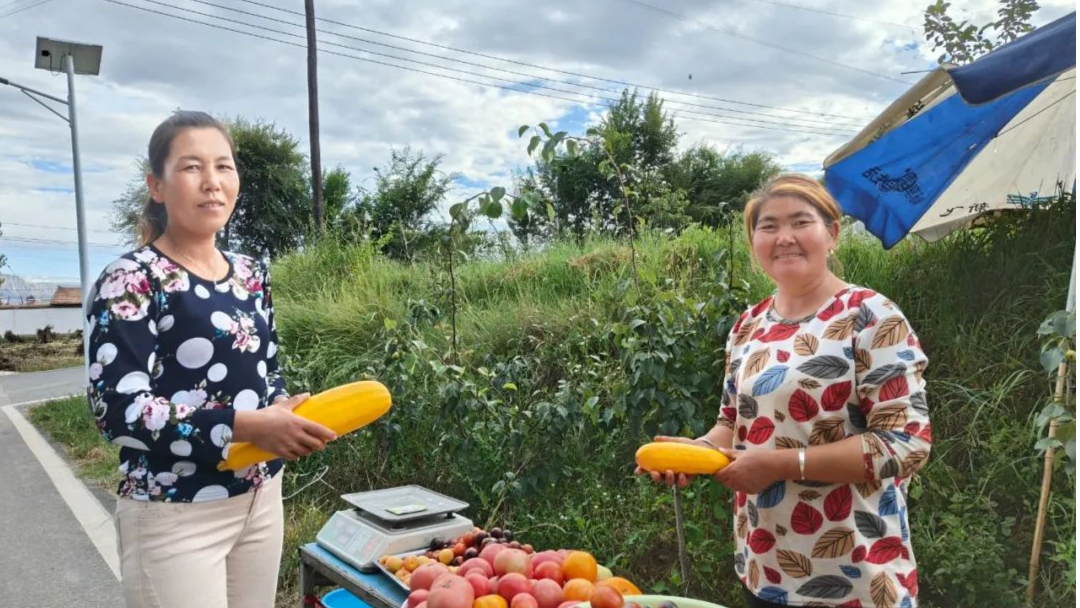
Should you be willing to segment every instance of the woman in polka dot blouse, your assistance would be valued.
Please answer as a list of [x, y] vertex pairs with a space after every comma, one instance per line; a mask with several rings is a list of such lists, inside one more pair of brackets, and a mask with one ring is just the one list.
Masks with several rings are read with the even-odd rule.
[[218, 251], [214, 238], [233, 212], [239, 187], [234, 146], [227, 129], [206, 113], [180, 111], [161, 124], [151, 138], [148, 156], [152, 171], [146, 178], [150, 194], [141, 219], [142, 246], [107, 266], [88, 297], [87, 330], [90, 342], [89, 395], [91, 409], [104, 438], [119, 446], [122, 475], [115, 519], [120, 543], [124, 592], [128, 607], [208, 608], [272, 607], [282, 546], [281, 459], [260, 463], [240, 471], [218, 470], [233, 441], [248, 441], [285, 458], [294, 459], [325, 447], [334, 432], [291, 413], [308, 395], [288, 396], [277, 362], [278, 347], [269, 274], [266, 265], [247, 256]]

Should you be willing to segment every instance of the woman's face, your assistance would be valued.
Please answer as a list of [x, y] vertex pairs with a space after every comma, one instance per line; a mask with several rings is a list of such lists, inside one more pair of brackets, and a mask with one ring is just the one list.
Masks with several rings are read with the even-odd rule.
[[781, 196], [766, 200], [761, 207], [753, 233], [752, 244], [755, 256], [767, 274], [779, 285], [802, 285], [817, 279], [828, 272], [827, 261], [829, 251], [836, 246], [840, 226], [835, 222], [828, 226], [815, 207], [801, 198], [789, 196]]
[[191, 235], [204, 236], [213, 235], [223, 228], [234, 209], [239, 187], [239, 179], [229, 142], [217, 128], [192, 128], [180, 131], [173, 139], [161, 179], [149, 173], [147, 182], [151, 195], [156, 202], [166, 204], [169, 225]]

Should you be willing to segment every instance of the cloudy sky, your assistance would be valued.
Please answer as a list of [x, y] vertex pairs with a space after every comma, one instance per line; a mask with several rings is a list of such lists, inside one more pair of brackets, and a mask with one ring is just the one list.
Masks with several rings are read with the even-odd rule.
[[[926, 0], [892, 0], [876, 3], [846, 0], [316, 0], [320, 30], [319, 82], [323, 164], [347, 168], [355, 184], [371, 184], [372, 167], [384, 165], [392, 148], [408, 146], [445, 157], [444, 170], [461, 173], [456, 195], [510, 182], [511, 170], [529, 163], [517, 126], [544, 121], [575, 133], [597, 119], [626, 82], [662, 90], [683, 134], [682, 146], [704, 141], [723, 149], [732, 146], [772, 151], [789, 170], [817, 172], [823, 159], [919, 77], [905, 72], [932, 68], [935, 56], [920, 35]], [[66, 95], [66, 77], [32, 68], [37, 35], [104, 46], [101, 75], [76, 77], [92, 275], [121, 252], [118, 235], [109, 231], [111, 203], [134, 176], [134, 159], [144, 153], [152, 129], [177, 107], [275, 122], [307, 144], [306, 54], [301, 0], [0, 0], [0, 77], [62, 97]], [[0, 271], [31, 278], [78, 282], [78, 266], [70, 140], [67, 125], [14, 88], [0, 86], [0, 249], [10, 265]], [[993, 0], [953, 1], [953, 16], [982, 24], [995, 18]], [[1045, 1], [1034, 22], [1040, 26], [1074, 9], [1069, 1]]]

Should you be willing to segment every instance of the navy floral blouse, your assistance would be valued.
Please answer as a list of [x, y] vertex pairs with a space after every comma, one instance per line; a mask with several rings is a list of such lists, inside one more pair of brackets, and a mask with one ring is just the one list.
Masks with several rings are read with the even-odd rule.
[[260, 486], [283, 468], [279, 459], [236, 471], [218, 471], [217, 466], [228, 454], [236, 411], [261, 409], [287, 393], [277, 365], [277, 339], [267, 266], [241, 254], [225, 253], [230, 272], [219, 282], [201, 279], [151, 245], [122, 256], [104, 269], [87, 301], [87, 333], [90, 341], [89, 402], [98, 427], [106, 439], [120, 446], [120, 469], [124, 476], [118, 490], [119, 496], [143, 501], [197, 502], [229, 498]]

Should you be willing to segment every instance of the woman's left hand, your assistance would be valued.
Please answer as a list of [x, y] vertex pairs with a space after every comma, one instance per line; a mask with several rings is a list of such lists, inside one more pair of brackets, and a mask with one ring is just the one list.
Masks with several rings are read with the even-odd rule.
[[732, 462], [714, 475], [714, 479], [723, 484], [734, 491], [749, 494], [757, 494], [778, 480], [782, 478], [776, 459], [777, 451], [747, 451], [719, 448]]

